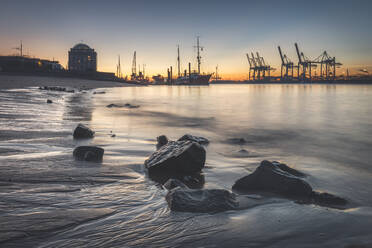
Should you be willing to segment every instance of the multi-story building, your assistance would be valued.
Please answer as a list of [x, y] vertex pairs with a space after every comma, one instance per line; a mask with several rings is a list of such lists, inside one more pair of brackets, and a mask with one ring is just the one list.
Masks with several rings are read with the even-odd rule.
[[96, 72], [97, 70], [97, 54], [94, 49], [90, 48], [87, 44], [79, 43], [72, 48], [70, 49], [69, 54], [68, 67], [69, 71], [84, 72]]

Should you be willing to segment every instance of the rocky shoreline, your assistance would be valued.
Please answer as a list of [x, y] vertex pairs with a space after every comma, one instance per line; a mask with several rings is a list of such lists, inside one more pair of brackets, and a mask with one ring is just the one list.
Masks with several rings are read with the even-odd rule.
[[[231, 186], [232, 192], [224, 189], [203, 189], [203, 187], [190, 188], [185, 184], [190, 184], [194, 186], [202, 175], [206, 159], [206, 151], [204, 147], [209, 144], [209, 140], [203, 137], [194, 136], [189, 134], [186, 134], [176, 141], [171, 141], [164, 135], [157, 137], [156, 151], [144, 162], [145, 167], [150, 178], [164, 186], [168, 191], [166, 198], [169, 207], [172, 211], [189, 212], [217, 212], [241, 209], [242, 207], [237, 199], [237, 195], [241, 194], [246, 195], [260, 195], [259, 201], [252, 197], [248, 206], [255, 206], [270, 194], [270, 198], [276, 197], [289, 199], [301, 204], [312, 204], [329, 207], [338, 208], [344, 208], [349, 203], [346, 199], [324, 192], [314, 191], [310, 184], [305, 180], [306, 174], [296, 170], [283, 163], [273, 161], [263, 160], [254, 172], [239, 179]], [[74, 149], [73, 155], [77, 160], [81, 160], [93, 162], [101, 162], [103, 158], [104, 150], [103, 148], [92, 146], [79, 146]], [[74, 129], [73, 136], [76, 139], [90, 139], [94, 137], [94, 132], [84, 125], [80, 124]], [[156, 178], [163, 178], [160, 181]]]

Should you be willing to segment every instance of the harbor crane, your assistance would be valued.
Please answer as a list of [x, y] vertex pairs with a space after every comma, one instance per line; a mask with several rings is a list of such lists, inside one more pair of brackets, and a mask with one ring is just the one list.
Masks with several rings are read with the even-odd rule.
[[336, 77], [336, 67], [340, 67], [342, 64], [338, 62], [336, 62], [336, 58], [335, 57], [331, 57], [327, 52], [328, 51], [324, 51], [323, 53], [316, 58], [313, 62], [314, 63], [320, 64], [320, 79], [330, 80], [334, 80]]
[[257, 57], [254, 56], [253, 52], [251, 52], [251, 58], [248, 53], [246, 54], [250, 68], [249, 66], [249, 80], [251, 80], [251, 73], [253, 70], [253, 80], [258, 80], [265, 79], [266, 77], [266, 71], [270, 79], [270, 72], [275, 70], [275, 68], [272, 68], [270, 65], [266, 64], [264, 58], [260, 56], [258, 52], [256, 52], [256, 55]]
[[[294, 68], [295, 66], [298, 70], [298, 67], [293, 65], [295, 64], [288, 58], [286, 54], [283, 54], [280, 46], [278, 46], [278, 48], [282, 63], [281, 66], [281, 80], [285, 79], [289, 79], [292, 80], [294, 76]], [[283, 71], [285, 68], [285, 73], [283, 77]]]
[[305, 81], [309, 78], [310, 82], [312, 79], [312, 68], [316, 69], [316, 64], [304, 55], [304, 53], [299, 51], [298, 45], [299, 44], [295, 43], [296, 52], [298, 57], [298, 65], [297, 76], [298, 80], [302, 80]]
[[[298, 64], [298, 80], [302, 79], [304, 81], [308, 80], [312, 82], [312, 70], [316, 71], [317, 65], [320, 65], [320, 73], [319, 78], [322, 80], [334, 80], [336, 77], [336, 68], [342, 65], [341, 63], [337, 62], [335, 57], [330, 57], [326, 51], [313, 60], [311, 60], [304, 56], [303, 52], [300, 52], [297, 43], [295, 43], [295, 46], [299, 61]], [[300, 75], [300, 70], [301, 72], [301, 78]]]

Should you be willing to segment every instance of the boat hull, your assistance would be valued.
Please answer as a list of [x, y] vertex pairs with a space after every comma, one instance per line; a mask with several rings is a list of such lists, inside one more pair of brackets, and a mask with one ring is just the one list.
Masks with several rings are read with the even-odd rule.
[[210, 74], [203, 75], [199, 74], [200, 75], [194, 75], [187, 77], [182, 77], [175, 80], [174, 84], [177, 85], [209, 85], [209, 81], [212, 75]]

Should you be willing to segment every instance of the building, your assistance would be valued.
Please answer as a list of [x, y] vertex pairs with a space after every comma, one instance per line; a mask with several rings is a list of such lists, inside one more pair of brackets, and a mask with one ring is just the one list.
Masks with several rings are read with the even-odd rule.
[[53, 61], [37, 58], [32, 58], [25, 56], [0, 56], [0, 72], [27, 72], [31, 73], [38, 72], [58, 72], [63, 71], [63, 67], [59, 63], [58, 61]]
[[68, 67], [69, 71], [82, 72], [96, 72], [97, 70], [97, 54], [94, 49], [90, 48], [87, 44], [79, 43], [72, 48], [70, 49], [69, 54]]

